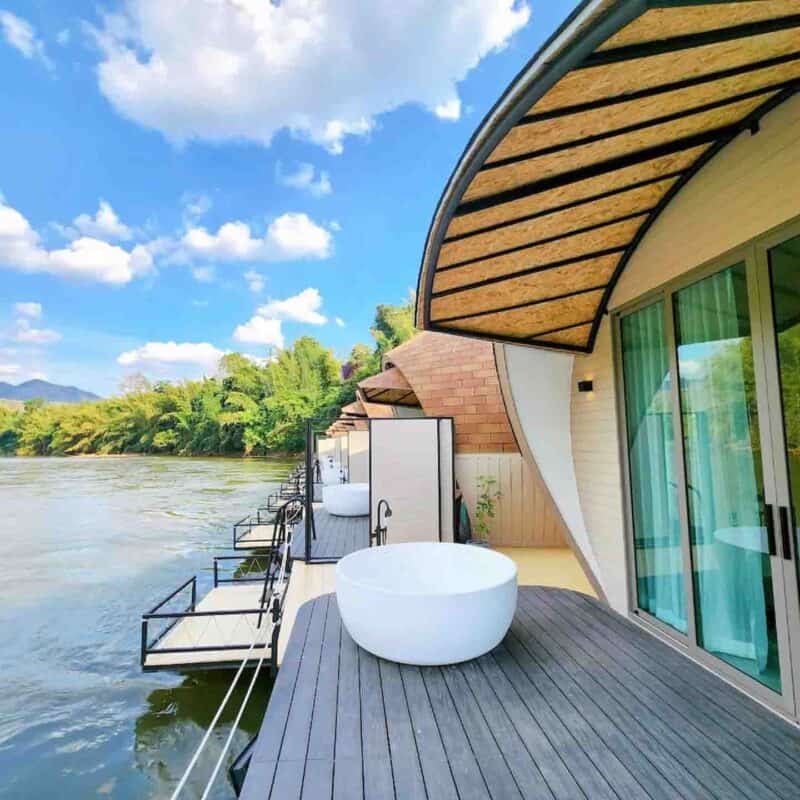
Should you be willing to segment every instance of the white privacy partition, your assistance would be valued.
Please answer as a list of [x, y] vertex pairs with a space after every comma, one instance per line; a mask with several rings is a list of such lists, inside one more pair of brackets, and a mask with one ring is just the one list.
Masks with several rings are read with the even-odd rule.
[[453, 448], [454, 436], [452, 418], [370, 419], [369, 460], [370, 498], [370, 528], [374, 529], [377, 519], [377, 507], [380, 500], [385, 498], [392, 510], [392, 516], [386, 522], [388, 543], [427, 541], [453, 542], [454, 517], [454, 463]]
[[317, 441], [317, 454], [321, 461], [326, 457], [331, 456], [336, 462], [338, 459], [336, 449], [336, 438], [330, 437], [320, 437]]
[[369, 445], [370, 439], [368, 431], [360, 431], [350, 431], [347, 436], [348, 442], [348, 457], [347, 464], [350, 483], [369, 483]]

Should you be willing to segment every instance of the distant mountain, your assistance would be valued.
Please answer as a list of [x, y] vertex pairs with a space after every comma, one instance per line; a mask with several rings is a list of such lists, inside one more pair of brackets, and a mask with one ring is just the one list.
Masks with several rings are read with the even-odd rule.
[[47, 402], [68, 403], [76, 403], [88, 400], [99, 400], [99, 396], [72, 386], [64, 386], [41, 380], [31, 380], [15, 385], [0, 381], [0, 399], [25, 401], [39, 398]]

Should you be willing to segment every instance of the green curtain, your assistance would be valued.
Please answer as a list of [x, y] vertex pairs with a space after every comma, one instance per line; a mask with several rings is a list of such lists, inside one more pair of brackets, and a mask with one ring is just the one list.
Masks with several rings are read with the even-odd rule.
[[669, 379], [669, 364], [663, 328], [663, 302], [659, 301], [622, 319], [622, 353], [627, 427], [638, 602], [639, 606], [667, 624], [683, 632], [687, 630], [685, 595], [676, 484], [674, 473], [674, 441]]
[[740, 263], [675, 293], [681, 407], [684, 432], [690, 526], [699, 644], [761, 680], [766, 668], [775, 621], [768, 616], [765, 584], [770, 578], [770, 565], [762, 520], [763, 494], [753, 358], [745, 267]]

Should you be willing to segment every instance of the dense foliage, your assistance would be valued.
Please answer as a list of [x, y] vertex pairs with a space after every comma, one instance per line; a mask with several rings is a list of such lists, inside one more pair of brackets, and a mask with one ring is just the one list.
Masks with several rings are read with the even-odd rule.
[[374, 348], [360, 343], [353, 348], [346, 379], [335, 355], [312, 337], [302, 337], [263, 366], [239, 354], [228, 354], [222, 359], [218, 376], [195, 381], [150, 383], [142, 377], [129, 380], [121, 394], [104, 400], [71, 404], [50, 404], [37, 400], [26, 401], [21, 409], [0, 405], [0, 454], [55, 455], [130, 453], [155, 453], [185, 455], [260, 455], [302, 450], [305, 420], [311, 418], [322, 428], [334, 421], [342, 405], [353, 400], [357, 381], [379, 370], [383, 353], [413, 336], [413, 297], [399, 306], [379, 305], [371, 332], [375, 340]]

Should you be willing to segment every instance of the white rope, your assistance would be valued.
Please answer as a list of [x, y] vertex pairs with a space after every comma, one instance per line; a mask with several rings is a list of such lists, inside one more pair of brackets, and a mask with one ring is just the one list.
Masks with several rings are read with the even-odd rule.
[[[222, 713], [228, 702], [249, 659], [250, 654], [257, 643], [258, 635], [257, 631], [240, 665], [234, 678], [193, 756], [176, 788], [171, 796], [171, 800], [177, 800], [208, 741]], [[265, 653], [258, 661], [254, 674], [221, 753], [202, 796], [201, 800], [206, 800], [226, 755], [247, 703], [266, 655]], [[268, 602], [265, 606], [267, 613], [272, 601], [280, 596], [280, 591], [285, 579], [288, 551], [289, 553], [291, 537], [289, 535], [286, 541], [276, 584], [277, 589], [273, 589]], [[269, 636], [271, 636], [275, 624], [272, 620]]]
[[259, 660], [244, 698], [218, 759], [201, 798], [201, 800], [207, 800], [210, 792], [236, 732], [237, 732], [240, 721], [246, 707], [264, 661], [266, 656], [262, 656]]

